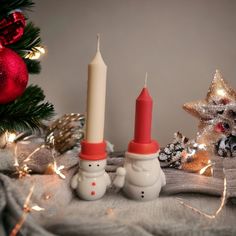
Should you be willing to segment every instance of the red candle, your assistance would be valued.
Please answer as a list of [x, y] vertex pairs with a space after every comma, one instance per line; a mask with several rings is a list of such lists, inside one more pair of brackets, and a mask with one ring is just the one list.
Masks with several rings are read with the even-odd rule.
[[136, 143], [150, 143], [151, 141], [151, 132], [152, 116], [152, 112], [153, 102], [151, 97], [146, 86], [145, 86], [136, 100], [136, 105], [135, 122], [134, 141]]
[[152, 114], [153, 101], [152, 98], [149, 93], [146, 85], [147, 79], [147, 73], [146, 76], [145, 85], [140, 94], [136, 100], [136, 107], [135, 122], [134, 139], [129, 143], [128, 148], [128, 152], [132, 153], [141, 154], [151, 154], [156, 153], [159, 149], [159, 145], [157, 141], [151, 139]]

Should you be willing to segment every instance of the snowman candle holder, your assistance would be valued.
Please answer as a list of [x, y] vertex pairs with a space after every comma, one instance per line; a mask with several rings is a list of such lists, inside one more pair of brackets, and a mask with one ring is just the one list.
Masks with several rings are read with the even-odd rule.
[[79, 155], [80, 159], [79, 162], [80, 166], [77, 174], [71, 179], [71, 186], [80, 198], [86, 200], [96, 200], [101, 198], [105, 193], [107, 188], [111, 183], [110, 176], [105, 172], [107, 152], [106, 151], [106, 144], [104, 141], [104, 130], [105, 108], [106, 87], [107, 67], [102, 57], [100, 50], [100, 37], [98, 34], [97, 41], [97, 50], [95, 55], [88, 67], [87, 101], [86, 133], [86, 140], [81, 143], [81, 151]]
[[79, 155], [80, 159], [79, 162], [80, 166], [77, 174], [72, 177], [71, 186], [76, 192], [79, 197], [84, 200], [97, 200], [103, 197], [105, 193], [107, 188], [111, 183], [110, 177], [105, 171], [106, 163], [106, 159], [107, 155], [105, 150], [106, 148], [106, 142], [98, 143], [89, 143], [84, 140], [81, 144], [81, 151]]
[[159, 149], [159, 145], [156, 140], [151, 140], [151, 131], [152, 111], [152, 107], [153, 103], [150, 95], [146, 86], [147, 80], [147, 74], [145, 84], [145, 85], [136, 101], [135, 127], [134, 138], [129, 144], [128, 150], [125, 155], [124, 167], [119, 167], [116, 172], [116, 176], [113, 183], [117, 188], [122, 188], [124, 192], [129, 198], [137, 200], [144, 201], [152, 200], [158, 197], [162, 186], [166, 185], [165, 175], [161, 169], [160, 164], [158, 158]]
[[125, 154], [125, 158], [124, 167], [119, 167], [116, 172], [116, 176], [113, 184], [117, 187], [122, 189], [126, 196], [134, 200], [147, 201], [155, 199], [159, 196], [161, 189], [166, 183], [165, 175], [160, 167], [160, 164], [158, 158], [159, 150], [159, 146], [157, 142], [153, 140], [150, 144], [138, 144], [133, 141], [130, 142], [128, 150]]

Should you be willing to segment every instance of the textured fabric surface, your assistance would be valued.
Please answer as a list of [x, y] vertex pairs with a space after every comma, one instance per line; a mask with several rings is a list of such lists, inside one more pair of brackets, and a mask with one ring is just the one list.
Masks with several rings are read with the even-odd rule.
[[[217, 218], [213, 220], [208, 219], [185, 207], [179, 203], [178, 198], [181, 198], [185, 202], [209, 214], [214, 213], [219, 206], [220, 202], [220, 198], [223, 188], [223, 178], [206, 177], [175, 170], [166, 169], [167, 185], [163, 189], [160, 198], [149, 202], [138, 202], [125, 198], [121, 192], [117, 193], [113, 188], [108, 189], [107, 193], [101, 200], [90, 202], [78, 199], [71, 189], [69, 184], [71, 178], [77, 169], [78, 160], [76, 156], [76, 152], [69, 152], [57, 159], [59, 165], [63, 164], [66, 168], [64, 172], [66, 179], [64, 180], [56, 175], [41, 175], [44, 171], [41, 163], [47, 164], [51, 162], [50, 153], [46, 150], [42, 150], [35, 156], [30, 164], [35, 174], [21, 179], [10, 178], [4, 174], [0, 174], [0, 236], [10, 235], [9, 233], [21, 216], [23, 203], [28, 193], [31, 186], [35, 183], [35, 188], [31, 201], [31, 206], [36, 204], [46, 209], [40, 212], [33, 211], [28, 216], [26, 221], [21, 230], [20, 235], [90, 235], [179, 235], [236, 235], [236, 206], [230, 200]], [[221, 164], [226, 169], [225, 173], [228, 185], [227, 193], [230, 198], [235, 197], [235, 183], [236, 179], [235, 172], [236, 165], [234, 160], [229, 161], [225, 160]], [[14, 171], [12, 155], [11, 149], [3, 151], [4, 155], [1, 154], [0, 168], [2, 173], [9, 173]], [[122, 165], [123, 158], [112, 159], [108, 159], [108, 169], [115, 170], [116, 165]], [[18, 151], [20, 154], [22, 151], [30, 153], [38, 144], [36, 144], [28, 150], [28, 145], [19, 144]], [[112, 178], [115, 172], [110, 172]]]

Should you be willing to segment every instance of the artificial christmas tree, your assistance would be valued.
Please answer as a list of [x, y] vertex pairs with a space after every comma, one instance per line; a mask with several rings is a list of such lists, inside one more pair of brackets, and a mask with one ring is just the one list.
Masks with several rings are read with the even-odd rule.
[[40, 52], [41, 44], [40, 29], [31, 22], [26, 23], [26, 18], [23, 12], [30, 9], [35, 4], [30, 0], [14, 0], [10, 1], [6, 0], [1, 0], [0, 5], [0, 78], [1, 82], [0, 89], [0, 135], [4, 134], [7, 131], [13, 132], [18, 131], [25, 131], [29, 130], [33, 131], [38, 130], [42, 127], [42, 121], [51, 118], [54, 112], [53, 105], [44, 101], [45, 97], [42, 89], [35, 85], [31, 85], [26, 88], [28, 81], [28, 73], [40, 73], [40, 61], [34, 59], [33, 55]]

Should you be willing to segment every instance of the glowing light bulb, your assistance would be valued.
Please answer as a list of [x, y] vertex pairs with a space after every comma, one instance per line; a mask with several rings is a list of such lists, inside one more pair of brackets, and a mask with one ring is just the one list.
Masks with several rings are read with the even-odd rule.
[[206, 150], [206, 145], [204, 144], [199, 144], [198, 147], [199, 149]]
[[225, 96], [226, 94], [224, 90], [222, 89], [218, 89], [217, 92], [218, 95], [221, 96]]
[[42, 55], [46, 53], [46, 51], [44, 47], [42, 46], [37, 46], [39, 47], [35, 47], [35, 51], [32, 51], [25, 57], [28, 58], [31, 60], [38, 60], [41, 56]]
[[42, 46], [40, 46], [38, 47], [35, 48], [42, 54], [45, 54], [46, 52], [44, 47]]
[[9, 143], [13, 143], [14, 142], [16, 138], [16, 134], [15, 133], [11, 133], [7, 132], [6, 135], [6, 141]]

